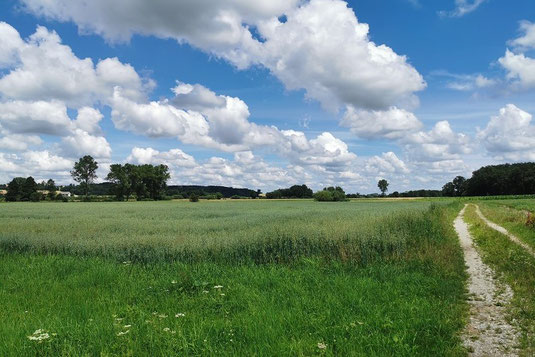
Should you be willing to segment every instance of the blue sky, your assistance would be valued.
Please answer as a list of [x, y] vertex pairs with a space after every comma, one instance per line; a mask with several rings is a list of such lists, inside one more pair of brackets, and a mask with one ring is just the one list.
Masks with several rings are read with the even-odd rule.
[[173, 176], [170, 183], [244, 186], [265, 191], [304, 182], [316, 189], [338, 183], [351, 192], [375, 192], [377, 179], [385, 178], [391, 182], [390, 191], [439, 187], [457, 175], [467, 176], [481, 165], [535, 160], [535, 130], [530, 118], [535, 111], [535, 5], [532, 1], [468, 0], [419, 1], [401, 0], [365, 0], [344, 2], [340, 0], [282, 1], [186, 1], [180, 2], [135, 0], [122, 7], [124, 0], [112, 3], [96, 0], [88, 4], [81, 1], [8, 0], [1, 3], [0, 53], [0, 164], [1, 183], [19, 175], [70, 183], [69, 169], [78, 157], [91, 153], [100, 163], [99, 177], [103, 180], [110, 162], [167, 163]]

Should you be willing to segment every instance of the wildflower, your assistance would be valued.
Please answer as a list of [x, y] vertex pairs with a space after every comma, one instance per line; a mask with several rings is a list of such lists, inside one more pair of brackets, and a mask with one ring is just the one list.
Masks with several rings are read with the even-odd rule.
[[117, 332], [117, 336], [122, 336], [128, 334], [130, 330], [127, 330], [123, 332], [124, 331], [122, 331], [118, 333]]
[[183, 317], [186, 315], [183, 313], [177, 313], [175, 316], [176, 318]]
[[164, 318], [167, 318], [168, 316], [169, 315], [161, 314], [157, 316], [162, 319]]
[[175, 284], [177, 284], [177, 282], [178, 281], [174, 280], [170, 283]]
[[122, 327], [126, 328], [130, 328], [132, 326], [130, 325], [125, 325]]
[[31, 335], [26, 337], [30, 340], [37, 341], [41, 342], [40, 341], [50, 338], [50, 335], [46, 331], [42, 329], [38, 329]]
[[221, 293], [220, 296], [225, 296], [225, 294], [223, 293]]
[[221, 285], [217, 285], [213, 287], [215, 288], [213, 289], [220, 289], [224, 287]]
[[170, 330], [170, 328], [166, 327], [162, 329], [164, 330], [162, 331], [169, 332]]
[[320, 350], [324, 350], [328, 347], [327, 346], [326, 344], [322, 342], [318, 342], [317, 346]]

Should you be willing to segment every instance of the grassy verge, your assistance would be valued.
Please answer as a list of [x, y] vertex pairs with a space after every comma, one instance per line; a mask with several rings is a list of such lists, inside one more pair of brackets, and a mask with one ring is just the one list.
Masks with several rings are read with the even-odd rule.
[[526, 214], [525, 210], [529, 207], [531, 212], [535, 211], [535, 204], [527, 205], [523, 202], [513, 201], [498, 201], [492, 204], [486, 203], [479, 205], [482, 212], [487, 218], [493, 222], [502, 226], [515, 235], [521, 240], [535, 249], [535, 229], [526, 225]]
[[512, 242], [504, 235], [486, 226], [484, 222], [479, 219], [475, 212], [475, 207], [471, 205], [467, 210], [465, 215], [466, 219], [470, 224], [470, 230], [477, 244], [483, 253], [483, 260], [493, 268], [511, 287], [514, 293], [514, 297], [512, 302], [513, 308], [511, 312], [513, 318], [517, 320], [518, 324], [522, 331], [521, 345], [524, 355], [531, 356], [535, 353], [535, 326], [532, 321], [535, 321], [535, 291], [533, 288], [535, 285], [535, 259], [525, 252], [523, 248]]
[[[0, 256], [0, 300], [3, 304], [0, 314], [0, 356], [36, 355], [219, 355], [302, 356], [317, 355], [370, 356], [461, 356], [465, 354], [458, 336], [463, 327], [467, 309], [463, 301], [465, 276], [462, 255], [451, 223], [460, 208], [458, 204], [417, 208], [412, 212], [384, 206], [391, 213], [381, 215], [380, 219], [355, 216], [355, 208], [344, 203], [337, 206], [321, 206], [328, 215], [329, 228], [336, 227], [330, 246], [337, 247], [322, 253], [314, 248], [319, 240], [296, 239], [305, 231], [305, 218], [291, 210], [301, 203], [292, 203], [286, 213], [291, 216], [289, 234], [279, 236], [277, 250], [261, 235], [268, 259], [235, 259], [226, 252], [239, 250], [238, 239], [229, 247], [214, 252], [222, 255], [216, 257], [201, 250], [197, 260], [151, 259], [122, 263], [119, 255], [102, 256], [99, 250], [84, 250], [77, 256], [68, 238], [76, 232], [72, 228], [63, 232], [64, 244], [59, 246], [60, 231], [53, 247], [65, 247], [64, 252], [40, 249], [51, 245], [40, 244], [39, 226], [27, 215], [30, 235], [23, 230], [19, 239], [27, 241], [27, 250], [10, 250], [7, 244]], [[10, 240], [14, 238], [22, 213], [11, 213]], [[40, 329], [49, 337], [39, 341], [27, 338]], [[250, 212], [246, 203], [235, 210], [247, 211], [250, 221], [261, 220]], [[105, 233], [118, 224], [104, 221]], [[349, 229], [360, 226], [367, 227], [356, 235]], [[226, 227], [219, 218], [211, 229]], [[50, 213], [40, 212], [31, 212], [42, 218]], [[240, 250], [242, 258], [252, 250]], [[355, 245], [351, 254], [343, 249]], [[248, 232], [247, 224], [237, 227]], [[374, 219], [375, 228], [366, 219]], [[356, 221], [343, 224], [350, 217]]]

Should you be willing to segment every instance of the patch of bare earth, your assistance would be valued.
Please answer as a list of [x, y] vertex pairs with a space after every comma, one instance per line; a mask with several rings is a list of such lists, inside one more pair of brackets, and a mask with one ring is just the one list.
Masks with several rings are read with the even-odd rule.
[[517, 237], [509, 232], [503, 227], [499, 225], [492, 222], [485, 217], [480, 210], [479, 206], [476, 205], [476, 212], [479, 217], [491, 228], [507, 236], [510, 240], [519, 245], [523, 248], [531, 255], [535, 258], [535, 252], [530, 246], [523, 242]]
[[501, 284], [495, 279], [493, 270], [483, 262], [475, 246], [467, 225], [463, 219], [466, 205], [459, 214], [454, 223], [464, 254], [465, 262], [469, 276], [469, 288], [470, 319], [462, 336], [464, 344], [467, 348], [471, 356], [518, 356], [517, 344], [519, 333], [507, 320], [505, 306], [509, 305], [513, 295], [511, 288], [505, 284]]

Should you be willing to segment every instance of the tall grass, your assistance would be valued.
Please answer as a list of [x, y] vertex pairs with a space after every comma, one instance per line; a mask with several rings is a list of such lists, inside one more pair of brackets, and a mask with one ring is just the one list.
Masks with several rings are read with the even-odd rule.
[[395, 203], [369, 203], [324, 204], [312, 202], [289, 202], [284, 203], [260, 202], [206, 202], [196, 205], [185, 202], [162, 202], [38, 204], [21, 203], [0, 205], [0, 216], [3, 228], [0, 237], [0, 249], [6, 252], [28, 252], [46, 254], [63, 254], [75, 256], [98, 256], [124, 261], [145, 263], [167, 261], [191, 262], [208, 261], [240, 263], [268, 263], [291, 262], [302, 257], [320, 257], [326, 259], [339, 259], [363, 264], [382, 258], [404, 257], [408, 250], [420, 244], [420, 240], [434, 237], [433, 231], [437, 229], [437, 210], [427, 202]]
[[[242, 201], [238, 202], [164, 202], [36, 204], [0, 204], [0, 219], [4, 227], [0, 232], [0, 302], [0, 356], [72, 356], [85, 355], [122, 356], [208, 356], [465, 356], [458, 334], [463, 326], [466, 308], [463, 301], [465, 276], [462, 255], [451, 223], [461, 206], [457, 203], [436, 206], [426, 202], [351, 202], [338, 204], [297, 201], [279, 202]], [[38, 329], [46, 330], [51, 336], [40, 343], [30, 339]], [[123, 262], [142, 262], [151, 264], [123, 264]]]

